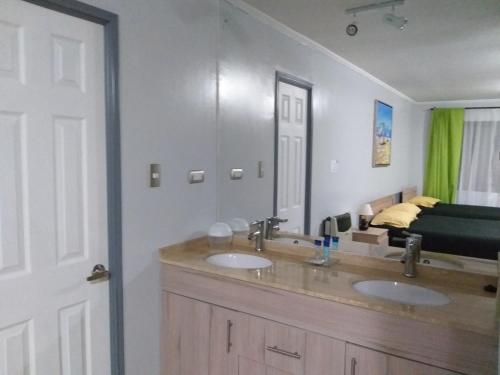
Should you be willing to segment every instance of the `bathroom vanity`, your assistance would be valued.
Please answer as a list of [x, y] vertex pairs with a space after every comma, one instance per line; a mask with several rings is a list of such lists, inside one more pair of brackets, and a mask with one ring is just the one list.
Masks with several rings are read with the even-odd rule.
[[[287, 246], [266, 240], [264, 253], [255, 253], [251, 244], [238, 238], [225, 253], [259, 256], [272, 263], [269, 267], [257, 269], [229, 268], [252, 266], [252, 257], [217, 257], [213, 264], [206, 261], [209, 256], [225, 252], [209, 248], [205, 238], [165, 248], [160, 250], [163, 310], [162, 327], [162, 375], [379, 375], [448, 375], [453, 374], [492, 375], [497, 373], [497, 349], [496, 302], [495, 295], [483, 291], [484, 285], [497, 284], [497, 276], [419, 266], [417, 279], [406, 279], [402, 274], [402, 265], [394, 260], [340, 253], [333, 254], [331, 267], [315, 267], [304, 262], [313, 252], [312, 248]], [[389, 281], [389, 289], [381, 291], [388, 294], [392, 301], [370, 295], [375, 289], [354, 288], [366, 281], [372, 282]], [[424, 300], [412, 300], [409, 292], [398, 293], [400, 286], [422, 288]], [[402, 296], [410, 299], [404, 302], [396, 300]]]

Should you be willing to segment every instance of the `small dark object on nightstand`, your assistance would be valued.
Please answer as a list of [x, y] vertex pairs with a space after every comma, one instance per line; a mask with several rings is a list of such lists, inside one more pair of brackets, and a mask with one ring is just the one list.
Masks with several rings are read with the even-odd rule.
[[498, 288], [493, 285], [490, 284], [488, 285], [483, 288], [484, 290], [484, 291], [492, 293], [496, 293]]

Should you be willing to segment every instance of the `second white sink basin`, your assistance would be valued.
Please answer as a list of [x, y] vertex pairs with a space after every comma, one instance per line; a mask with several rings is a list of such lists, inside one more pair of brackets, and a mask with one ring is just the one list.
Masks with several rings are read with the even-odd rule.
[[391, 281], [373, 280], [357, 282], [353, 285], [354, 289], [363, 294], [402, 303], [410, 305], [439, 306], [450, 303], [450, 299], [445, 295], [439, 292], [426, 288], [414, 285]]
[[210, 264], [217, 266], [229, 268], [244, 269], [254, 269], [267, 268], [272, 266], [272, 262], [267, 259], [262, 257], [245, 254], [235, 253], [224, 253], [210, 256], [205, 260]]

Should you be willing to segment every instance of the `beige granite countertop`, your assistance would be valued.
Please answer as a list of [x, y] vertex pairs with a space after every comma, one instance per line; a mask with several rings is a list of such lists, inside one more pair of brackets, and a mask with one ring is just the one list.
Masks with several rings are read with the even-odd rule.
[[[336, 302], [409, 318], [430, 323], [444, 325], [489, 336], [498, 337], [496, 314], [496, 296], [483, 290], [484, 286], [488, 284], [497, 285], [497, 277], [491, 275], [419, 266], [417, 279], [409, 279], [402, 275], [403, 265], [393, 260], [338, 252], [333, 254], [331, 267], [317, 267], [304, 262], [313, 252], [312, 248], [292, 247], [266, 240], [266, 250], [260, 253], [255, 252], [248, 241], [235, 237], [232, 247], [223, 250], [210, 248], [205, 238], [167, 247], [160, 250], [160, 261], [165, 264], [180, 267], [216, 277], [246, 282], [257, 285], [289, 291]], [[352, 284], [358, 281], [375, 279], [388, 280], [423, 286], [444, 293], [452, 300], [450, 304], [442, 306], [413, 306], [366, 296], [354, 290]], [[232, 269], [214, 266], [204, 261], [208, 256], [226, 251], [247, 253], [264, 257], [273, 262], [273, 266], [267, 269], [253, 270]]]

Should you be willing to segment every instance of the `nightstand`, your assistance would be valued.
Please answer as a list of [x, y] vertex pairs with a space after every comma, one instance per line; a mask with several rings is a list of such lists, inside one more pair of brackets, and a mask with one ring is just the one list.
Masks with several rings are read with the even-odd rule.
[[388, 242], [388, 230], [386, 229], [377, 228], [369, 227], [366, 231], [362, 231], [355, 229], [352, 230], [352, 241], [361, 242], [378, 245], [387, 244]]

